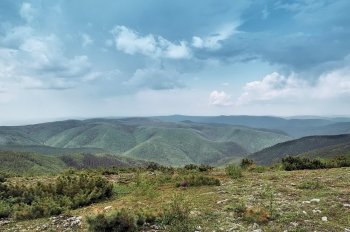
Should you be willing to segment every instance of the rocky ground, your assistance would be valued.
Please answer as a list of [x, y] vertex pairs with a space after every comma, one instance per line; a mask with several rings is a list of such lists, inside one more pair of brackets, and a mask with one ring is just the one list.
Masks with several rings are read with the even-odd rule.
[[[144, 190], [131, 187], [136, 175], [124, 174], [109, 176], [109, 179], [118, 184], [117, 196], [110, 200], [72, 211], [68, 214], [55, 217], [25, 221], [0, 220], [0, 231], [88, 231], [86, 216], [110, 212], [114, 210], [124, 208], [132, 210], [141, 209], [159, 213], [163, 205], [171, 201], [173, 194], [181, 194], [189, 204], [189, 216], [195, 224], [195, 232], [226, 232], [241, 231], [264, 232], [273, 231], [292, 232], [313, 231], [350, 232], [350, 168], [339, 168], [337, 169], [295, 171], [289, 172], [272, 170], [259, 172], [255, 171], [245, 171], [242, 178], [232, 179], [225, 175], [224, 170], [218, 169], [205, 174], [220, 179], [221, 186], [209, 186], [178, 188], [170, 181], [163, 180], [160, 184], [152, 185], [151, 187], [143, 186]], [[157, 225], [146, 224], [143, 231], [167, 231], [164, 227]], [[156, 182], [159, 178], [163, 178], [161, 173], [154, 172], [145, 174]], [[122, 184], [117, 181], [123, 180]]]

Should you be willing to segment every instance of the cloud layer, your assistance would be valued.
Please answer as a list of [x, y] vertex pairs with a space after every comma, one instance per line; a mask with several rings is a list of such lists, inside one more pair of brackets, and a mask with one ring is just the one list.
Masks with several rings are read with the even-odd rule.
[[[0, 108], [5, 112], [0, 119], [18, 117], [26, 112], [34, 118], [41, 116], [59, 117], [104, 115], [119, 116], [121, 107], [124, 115], [163, 113], [191, 114], [200, 115], [233, 114], [324, 114], [334, 113], [350, 115], [349, 91], [350, 79], [350, 13], [350, 4], [349, 0], [327, 1], [298, 0], [291, 2], [275, 0], [267, 1], [219, 1], [211, 0], [166, 2], [162, 0], [129, 2], [107, 0], [100, 3], [93, 1], [7, 1], [0, 1]], [[49, 112], [38, 112], [34, 110], [37, 105], [52, 107]], [[67, 111], [55, 110], [55, 106]]]

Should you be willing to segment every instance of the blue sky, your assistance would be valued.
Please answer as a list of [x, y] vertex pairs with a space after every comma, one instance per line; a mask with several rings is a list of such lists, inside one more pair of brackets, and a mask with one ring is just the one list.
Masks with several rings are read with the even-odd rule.
[[271, 0], [240, 1], [192, 0], [167, 1], [163, 0], [133, 1], [99, 0], [23, 1], [1, 0], [0, 5], [0, 120], [3, 124], [18, 121], [38, 121], [47, 119], [116, 116], [140, 116], [177, 114], [200, 115], [242, 114], [265, 115], [350, 115], [350, 0], [297, 0], [293, 1]]

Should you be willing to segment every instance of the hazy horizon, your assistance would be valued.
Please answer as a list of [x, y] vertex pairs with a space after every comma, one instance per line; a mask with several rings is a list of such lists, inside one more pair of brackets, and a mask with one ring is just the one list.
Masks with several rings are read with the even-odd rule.
[[6, 120], [0, 121], [0, 126], [21, 126], [35, 124], [54, 122], [58, 121], [75, 120], [85, 120], [102, 118], [105, 119], [132, 118], [143, 118], [162, 117], [177, 116], [200, 117], [206, 117], [233, 116], [237, 116], [268, 117], [272, 117], [288, 119], [327, 119], [346, 118], [350, 120], [350, 115], [288, 115], [258, 115], [219, 115], [191, 115], [173, 114], [171, 115], [146, 115], [112, 116], [107, 116], [85, 117], [74, 117], [48, 118], [38, 118], [18, 120]]
[[350, 16], [348, 12], [350, 1], [316, 1], [298, 0], [293, 2], [273, 0], [269, 1], [176, 1], [114, 1], [110, 0], [96, 1], [89, 0], [67, 1], [17, 1], [5, 0], [0, 2], [0, 124], [29, 123], [60, 119], [81, 118], [165, 115], [274, 115], [278, 116], [301, 115], [350, 115]]

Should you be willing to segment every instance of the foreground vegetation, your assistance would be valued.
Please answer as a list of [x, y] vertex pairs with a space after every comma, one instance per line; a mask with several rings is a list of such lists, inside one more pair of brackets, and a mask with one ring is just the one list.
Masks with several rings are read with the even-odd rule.
[[[350, 168], [340, 168], [309, 170], [283, 171], [282, 166], [270, 167], [260, 167], [246, 160], [239, 166], [231, 165], [224, 169], [213, 169], [207, 166], [188, 166], [184, 168], [168, 168], [153, 164], [146, 168], [123, 169], [113, 168], [82, 171], [71, 171], [57, 176], [19, 177], [1, 177], [1, 216], [0, 231], [160, 231], [251, 231], [260, 229], [265, 231], [343, 231], [350, 228], [350, 192], [349, 186]], [[58, 214], [62, 216], [51, 216]]]

